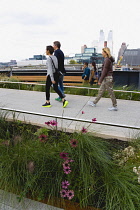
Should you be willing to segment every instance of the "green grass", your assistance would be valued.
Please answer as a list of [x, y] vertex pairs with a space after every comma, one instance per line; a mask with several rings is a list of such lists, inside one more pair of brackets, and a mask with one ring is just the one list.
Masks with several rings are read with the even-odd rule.
[[[125, 87], [125, 89], [122, 88], [124, 87], [114, 87], [114, 90], [120, 90], [120, 91], [119, 92], [115, 92], [115, 95], [117, 99], [129, 100], [140, 101], [140, 93], [136, 92], [139, 90], [135, 90], [135, 88], [131, 86], [132, 87]], [[25, 90], [36, 91], [45, 92], [45, 85], [30, 84], [26, 84], [4, 83], [0, 83], [0, 88], [16, 89]], [[98, 90], [92, 89], [94, 90], [86, 89], [74, 88], [65, 87], [65, 94], [82, 95], [88, 96], [92, 96], [94, 97], [98, 94]], [[9, 81], [18, 82], [17, 80], [13, 80], [9, 78], [7, 80], [7, 77], [1, 77], [1, 79]], [[109, 96], [108, 92], [105, 92], [103, 96], [103, 97], [108, 98]], [[87, 85], [83, 85], [83, 87], [90, 88], [92, 88], [91, 87], [90, 85], [86, 84]], [[122, 92], [121, 90], [126, 91], [131, 91], [133, 90], [135, 92]], [[99, 86], [97, 85], [92, 86], [92, 87], [97, 88], [99, 88]], [[44, 82], [37, 82], [40, 84], [44, 84]], [[53, 88], [52, 90], [51, 88], [51, 92], [54, 92]]]
[[[47, 197], [56, 197], [60, 198], [61, 182], [67, 180], [70, 184], [69, 189], [74, 191], [74, 196], [72, 200], [78, 202], [82, 206], [92, 206], [100, 208], [103, 210], [136, 210], [140, 209], [140, 187], [137, 181], [137, 175], [133, 173], [133, 166], [139, 163], [139, 159], [133, 158], [133, 162], [131, 158], [121, 166], [116, 159], [113, 158], [115, 153], [117, 153], [120, 148], [122, 152], [122, 145], [115, 147], [112, 142], [94, 136], [89, 133], [66, 133], [62, 131], [49, 130], [47, 127], [41, 128], [31, 125], [26, 125], [15, 119], [11, 122], [7, 121], [7, 114], [1, 114], [0, 121], [0, 181], [0, 189], [17, 193], [19, 201], [28, 194], [33, 197], [41, 200]], [[64, 160], [60, 156], [61, 151], [68, 153], [69, 160], [74, 160], [70, 163], [71, 173], [65, 174], [63, 170], [63, 166]], [[136, 148], [136, 156], [140, 148], [139, 139], [136, 141], [131, 142], [131, 145]], [[76, 139], [78, 143], [76, 147], [72, 147], [70, 143], [70, 139]], [[42, 134], [47, 135], [47, 140], [41, 142], [38, 137]]]

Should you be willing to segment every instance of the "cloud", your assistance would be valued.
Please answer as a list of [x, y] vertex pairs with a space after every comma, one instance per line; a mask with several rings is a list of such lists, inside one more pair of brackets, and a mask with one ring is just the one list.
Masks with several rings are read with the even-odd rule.
[[[126, 42], [132, 48], [136, 46], [140, 48], [139, 33], [139, 9], [138, 0], [133, 0], [133, 2], [125, 0], [119, 0], [115, 1], [109, 0], [97, 0], [99, 1], [91, 0], [50, 0], [11, 0], [13, 1], [5, 0], [1, 0], [0, 23], [0, 44], [1, 48], [0, 57], [0, 61], [5, 60], [16, 59], [18, 60], [31, 57], [35, 54], [43, 53], [46, 45], [52, 44], [54, 40], [59, 40], [62, 44], [62, 48], [66, 54], [77, 53], [81, 51], [81, 46], [85, 44], [90, 47], [93, 40], [99, 40], [99, 33], [100, 29], [104, 30], [106, 38], [108, 34], [109, 30], [113, 29], [114, 43], [114, 52], [116, 57], [122, 42]], [[136, 34], [136, 28], [138, 32]]]

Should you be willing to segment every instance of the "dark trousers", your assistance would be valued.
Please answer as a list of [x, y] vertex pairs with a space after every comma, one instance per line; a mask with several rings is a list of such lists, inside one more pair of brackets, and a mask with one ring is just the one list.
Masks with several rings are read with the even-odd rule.
[[[50, 100], [50, 88], [52, 84], [50, 77], [50, 75], [48, 75], [46, 81], [46, 100]], [[55, 92], [59, 95], [60, 98], [63, 98], [63, 94], [62, 93], [58, 88], [58, 76], [59, 75], [55, 74], [54, 75], [55, 84], [53, 84], [53, 88]]]

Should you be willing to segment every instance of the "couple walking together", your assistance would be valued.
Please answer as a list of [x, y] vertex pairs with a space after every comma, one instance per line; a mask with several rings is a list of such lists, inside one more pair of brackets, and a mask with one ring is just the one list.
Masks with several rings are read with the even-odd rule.
[[[41, 106], [44, 107], [51, 107], [50, 100], [50, 88], [52, 84], [53, 86], [53, 87], [55, 91], [59, 96], [56, 100], [64, 102], [63, 103], [63, 108], [64, 108], [68, 105], [68, 101], [66, 100], [65, 99], [63, 84], [63, 79], [65, 71], [64, 64], [64, 55], [62, 51], [60, 49], [61, 45], [59, 41], [55, 41], [53, 44], [53, 48], [52, 46], [47, 46], [46, 49], [46, 55], [48, 55], [47, 62], [46, 61], [47, 69], [46, 87], [46, 103]], [[59, 86], [58, 88], [58, 84], [59, 82]], [[53, 54], [54, 52], [54, 56]]]

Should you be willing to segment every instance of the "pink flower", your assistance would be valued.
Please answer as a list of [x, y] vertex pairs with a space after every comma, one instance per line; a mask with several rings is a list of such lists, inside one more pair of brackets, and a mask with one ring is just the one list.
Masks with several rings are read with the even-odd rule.
[[92, 122], [96, 122], [97, 120], [98, 119], [94, 118], [93, 117]]
[[69, 161], [65, 161], [63, 164], [63, 169], [65, 169], [69, 167], [70, 167]]
[[67, 191], [63, 189], [60, 191], [61, 198], [62, 197], [64, 197], [62, 198], [67, 197]]
[[44, 123], [49, 126], [50, 126], [50, 121]]
[[53, 121], [50, 121], [50, 124], [53, 126], [57, 126], [57, 122], [55, 120], [51, 120]]
[[84, 110], [83, 112], [82, 110], [82, 114], [85, 114]]
[[78, 141], [75, 139], [71, 139], [70, 143], [72, 147], [77, 147], [78, 145]]
[[48, 136], [47, 136], [43, 134], [42, 134], [37, 138], [39, 138], [41, 142], [46, 142], [48, 140]]
[[64, 159], [65, 160], [69, 159], [68, 158], [68, 153], [62, 152], [60, 154], [60, 158]]
[[72, 190], [68, 190], [67, 192], [67, 196], [70, 201], [74, 196], [74, 191]]
[[87, 129], [83, 127], [81, 131], [82, 133], [86, 133], [87, 131]]
[[62, 181], [62, 188], [67, 189], [70, 184], [68, 181], [64, 181], [63, 183]]
[[65, 174], [67, 174], [71, 173], [70, 167], [66, 167], [68, 168], [63, 169]]
[[70, 159], [69, 162], [74, 162], [74, 160]]

